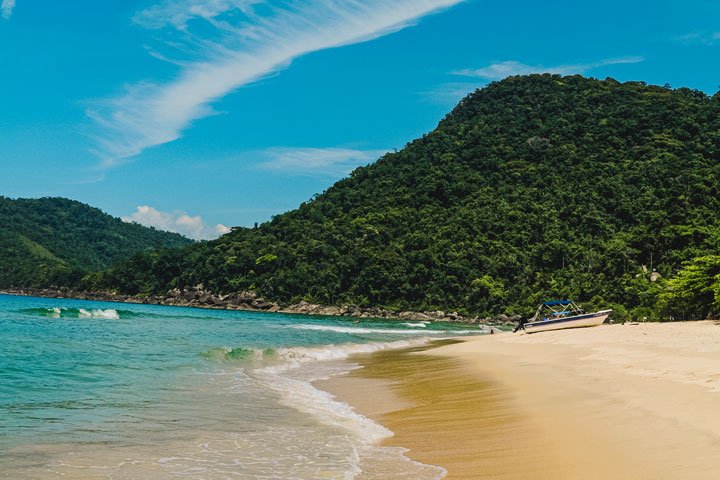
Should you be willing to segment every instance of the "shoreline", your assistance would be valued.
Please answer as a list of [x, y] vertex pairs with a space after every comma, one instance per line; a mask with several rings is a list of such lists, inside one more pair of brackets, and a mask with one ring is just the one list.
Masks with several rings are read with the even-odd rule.
[[494, 326], [514, 327], [519, 318], [502, 316], [498, 318], [463, 317], [456, 312], [430, 311], [421, 312], [409, 311], [396, 312], [376, 307], [360, 307], [356, 305], [329, 306], [309, 303], [304, 301], [294, 304], [282, 304], [268, 301], [251, 291], [222, 295], [206, 291], [201, 284], [190, 289], [172, 290], [165, 295], [142, 296], [138, 295], [121, 295], [110, 292], [98, 292], [78, 291], [66, 288], [28, 289], [0, 289], [0, 295], [83, 300], [133, 304], [157, 305], [221, 310], [277, 313], [314, 316], [343, 317], [358, 319], [378, 319], [429, 322], [447, 322]]
[[[714, 321], [696, 322], [613, 325], [533, 334], [508, 334], [479, 336], [441, 345], [433, 343], [424, 348], [383, 352], [351, 358], [364, 367], [340, 378], [327, 380], [318, 385], [395, 433], [385, 444], [409, 449], [407, 456], [417, 461], [448, 469], [448, 479], [496, 478], [501, 479], [635, 479], [674, 480], [688, 478], [700, 480], [717, 478], [717, 453], [720, 449], [720, 326]], [[380, 406], [375, 405], [375, 398], [381, 398]]]

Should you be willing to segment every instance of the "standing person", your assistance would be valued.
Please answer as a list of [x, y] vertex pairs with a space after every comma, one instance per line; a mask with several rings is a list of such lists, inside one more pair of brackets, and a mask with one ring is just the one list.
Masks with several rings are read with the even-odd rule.
[[521, 317], [519, 321], [517, 326], [513, 332], [514, 333], [518, 332], [519, 330], [523, 328], [526, 323], [528, 322], [528, 318], [526, 317]]

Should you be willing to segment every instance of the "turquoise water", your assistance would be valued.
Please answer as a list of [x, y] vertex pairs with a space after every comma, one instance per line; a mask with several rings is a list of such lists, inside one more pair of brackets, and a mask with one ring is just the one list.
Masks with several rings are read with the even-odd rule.
[[377, 441], [392, 433], [314, 387], [310, 382], [350, 371], [354, 366], [347, 357], [354, 353], [420, 344], [434, 338], [479, 333], [479, 329], [456, 325], [362, 320], [359, 324], [346, 319], [20, 297], [0, 296], [0, 478], [105, 478], [122, 479], [203, 478], [283, 479], [338, 478], [439, 478], [443, 469], [417, 464], [404, 456], [402, 450], [376, 446]]

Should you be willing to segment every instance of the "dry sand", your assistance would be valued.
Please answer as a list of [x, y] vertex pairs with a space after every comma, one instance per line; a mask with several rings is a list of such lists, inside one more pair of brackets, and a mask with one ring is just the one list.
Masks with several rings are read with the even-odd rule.
[[358, 358], [365, 367], [342, 379], [330, 380], [321, 386], [385, 425], [397, 434], [387, 443], [409, 448], [408, 456], [418, 461], [446, 467], [449, 479], [582, 479], [699, 480], [720, 478], [720, 326], [713, 321], [663, 324], [615, 325], [532, 334], [503, 334], [480, 337], [421, 350], [383, 352]]

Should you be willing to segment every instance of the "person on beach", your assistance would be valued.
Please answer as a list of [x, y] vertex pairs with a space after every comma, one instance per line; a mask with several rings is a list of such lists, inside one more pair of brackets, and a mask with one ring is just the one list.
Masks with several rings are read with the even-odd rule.
[[524, 327], [524, 326], [528, 321], [527, 317], [521, 317], [518, 323], [518, 324], [514, 330], [513, 333], [516, 333]]

